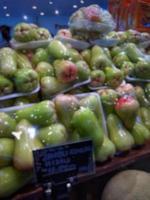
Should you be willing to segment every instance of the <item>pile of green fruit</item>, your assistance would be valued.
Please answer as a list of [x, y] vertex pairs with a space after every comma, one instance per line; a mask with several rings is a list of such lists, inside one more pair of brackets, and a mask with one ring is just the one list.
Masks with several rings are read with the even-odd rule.
[[38, 40], [49, 40], [47, 39], [51, 38], [51, 36], [50, 31], [49, 33], [48, 29], [43, 28], [36, 26], [38, 25], [32, 24], [25, 23], [21, 23], [17, 24], [14, 28], [14, 34], [13, 36], [16, 41], [21, 42], [40, 41]]

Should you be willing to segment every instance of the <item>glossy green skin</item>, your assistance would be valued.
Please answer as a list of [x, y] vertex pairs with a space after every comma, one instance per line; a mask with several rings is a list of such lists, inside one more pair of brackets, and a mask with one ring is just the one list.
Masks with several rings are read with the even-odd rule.
[[150, 107], [150, 103], [147, 98], [146, 99], [145, 93], [143, 88], [139, 86], [137, 86], [136, 85], [135, 90], [136, 97], [139, 102], [141, 107]]
[[96, 161], [104, 162], [105, 161], [109, 158], [113, 157], [116, 152], [116, 148], [115, 146], [110, 139], [106, 136], [104, 136], [104, 140], [102, 146], [99, 148], [97, 148], [96, 155], [95, 154]]
[[47, 145], [53, 145], [65, 143], [67, 140], [67, 133], [66, 129], [62, 124], [58, 123], [54, 124], [51, 125], [51, 126], [40, 129], [38, 136], [41, 141], [44, 145], [44, 146]]
[[47, 76], [54, 76], [54, 69], [52, 65], [50, 63], [46, 62], [42, 62], [38, 63], [39, 64], [35, 67], [37, 68], [35, 69], [38, 74], [40, 78]]
[[81, 54], [85, 62], [86, 61], [90, 66], [91, 54], [91, 50], [89, 49], [87, 49], [83, 51], [82, 50]]
[[75, 130], [69, 135], [69, 141], [73, 141], [74, 142], [75, 141], [76, 142], [81, 140], [79, 133]]
[[14, 148], [14, 140], [9, 138], [0, 138], [0, 168], [3, 167], [10, 165], [13, 158]]
[[136, 65], [134, 69], [133, 75], [138, 78], [146, 79], [150, 79], [150, 62], [143, 61], [139, 61]]
[[27, 69], [23, 68], [23, 69], [18, 70], [16, 74], [15, 73], [15, 78], [14, 80], [17, 91], [20, 92], [24, 93], [31, 92], [38, 87], [39, 79], [38, 75], [36, 71], [32, 69]]
[[21, 172], [17, 170], [13, 167], [6, 167], [1, 169], [0, 170], [0, 198], [10, 197], [10, 196], [22, 187], [28, 182], [31, 180], [33, 174], [25, 172]]
[[129, 43], [128, 45], [127, 43], [126, 49], [126, 53], [129, 58], [131, 62], [136, 63], [141, 59], [141, 52], [140, 51], [135, 44], [131, 43]]
[[25, 55], [18, 52], [18, 54], [16, 51], [16, 55], [17, 67], [18, 69], [23, 68], [28, 68], [32, 69], [32, 65], [28, 58], [27, 59], [27, 55], [26, 57]]
[[125, 76], [132, 74], [133, 71], [135, 66], [134, 65], [132, 62], [128, 61], [124, 61], [121, 66], [121, 70], [123, 70]]
[[136, 122], [134, 125], [131, 133], [134, 138], [135, 144], [137, 145], [141, 145], [145, 143], [145, 141], [150, 140], [150, 131], [141, 123]]
[[75, 49], [70, 48], [69, 51], [69, 60], [71, 60], [73, 62], [77, 62], [83, 59], [82, 58], [82, 57], [79, 52]]
[[89, 67], [85, 61], [80, 61], [76, 62], [77, 69], [79, 81], [83, 81], [87, 80], [90, 76], [90, 71]]
[[36, 134], [36, 130], [27, 120], [23, 119], [17, 125], [16, 130], [14, 134], [15, 138], [15, 143], [14, 152], [13, 163], [15, 168], [21, 171], [27, 171], [32, 170], [33, 166], [33, 155], [32, 151], [43, 147], [42, 143], [38, 140]]
[[90, 85], [93, 87], [97, 87], [102, 86], [105, 82], [105, 73], [101, 70], [95, 70], [91, 71], [91, 81]]
[[109, 133], [109, 136], [111, 140], [115, 145], [117, 150], [120, 151], [126, 151], [130, 150], [133, 146], [134, 145], [134, 141], [133, 137], [124, 127], [120, 119], [114, 114], [109, 114], [107, 118], [107, 125]]
[[43, 62], [48, 62], [49, 61], [49, 57], [48, 53], [45, 49], [41, 48], [39, 48], [39, 50], [38, 48], [33, 56], [32, 61], [32, 62], [35, 66], [39, 63], [45, 61]]
[[145, 92], [146, 96], [150, 103], [150, 83], [147, 83], [145, 87]]
[[10, 117], [10, 116], [5, 113], [0, 112], [0, 138], [11, 138], [12, 136], [12, 131], [14, 131], [16, 127], [16, 121]]
[[129, 61], [129, 59], [125, 52], [122, 52], [118, 54], [113, 58], [113, 61], [117, 68], [118, 66], [119, 70], [122, 66], [122, 65], [125, 61]]
[[11, 94], [13, 91], [14, 87], [12, 82], [8, 79], [1, 75], [0, 76], [0, 96], [7, 95], [7, 94]]
[[104, 137], [103, 130], [103, 129], [100, 125], [94, 113], [88, 108], [81, 107], [81, 108], [74, 113], [72, 120], [72, 125], [74, 129], [78, 132], [81, 138], [88, 138], [92, 140], [95, 148], [96, 149], [100, 147], [102, 145]]
[[32, 124], [34, 124], [38, 126], [46, 126], [51, 125], [51, 124], [56, 122], [57, 118], [53, 102], [48, 100], [46, 100], [26, 108], [25, 108], [21, 110], [18, 110], [15, 115], [16, 120], [19, 121], [22, 119], [26, 119]]
[[57, 40], [53, 40], [49, 45], [48, 47], [48, 51], [50, 55], [51, 56], [55, 58], [56, 59], [65, 59], [69, 57], [69, 51], [65, 45], [61, 42]]
[[138, 113], [141, 118], [143, 123], [149, 130], [150, 132], [150, 110], [148, 108], [142, 107], [141, 107], [138, 112]]
[[62, 124], [64, 124], [67, 129], [71, 129], [71, 120], [75, 111], [79, 109], [79, 104], [78, 100], [75, 96], [71, 95], [58, 95], [58, 97], [57, 95], [55, 99], [54, 103], [55, 101], [55, 106], [58, 118]]
[[112, 58], [113, 58], [119, 54], [120, 52], [121, 54], [122, 49], [118, 46], [114, 47], [111, 49], [111, 54]]

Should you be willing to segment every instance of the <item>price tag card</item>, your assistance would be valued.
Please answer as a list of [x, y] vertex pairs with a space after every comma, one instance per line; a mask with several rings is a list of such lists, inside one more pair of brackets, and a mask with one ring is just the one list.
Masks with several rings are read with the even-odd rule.
[[95, 163], [93, 157], [93, 147], [91, 139], [78, 142], [72, 143], [56, 146], [48, 147], [46, 148], [33, 151], [34, 161], [34, 167], [37, 180], [37, 182], [41, 183], [52, 182], [58, 182], [70, 177], [76, 176], [82, 174], [80, 175], [86, 174], [84, 173], [90, 174], [95, 172]]

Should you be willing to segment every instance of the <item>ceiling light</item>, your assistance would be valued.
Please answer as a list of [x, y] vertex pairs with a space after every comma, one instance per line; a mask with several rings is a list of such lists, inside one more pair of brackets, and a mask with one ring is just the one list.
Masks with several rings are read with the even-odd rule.
[[49, 1], [49, 4], [52, 5], [54, 3], [51, 1]]
[[40, 12], [40, 15], [43, 16], [46, 14], [44, 12]]
[[3, 9], [6, 10], [7, 10], [7, 6], [3, 6]]
[[7, 17], [10, 17], [10, 14], [8, 13], [7, 12], [5, 16]]
[[84, 4], [84, 0], [80, 0], [80, 3], [83, 4]]
[[59, 15], [59, 10], [55, 10], [55, 14], [58, 15]]
[[26, 20], [28, 20], [28, 16], [27, 15], [23, 15], [23, 19]]
[[77, 5], [73, 5], [73, 8], [78, 8], [78, 6]]
[[35, 6], [32, 6], [32, 9], [35, 10], [37, 9], [37, 6], [33, 5]]

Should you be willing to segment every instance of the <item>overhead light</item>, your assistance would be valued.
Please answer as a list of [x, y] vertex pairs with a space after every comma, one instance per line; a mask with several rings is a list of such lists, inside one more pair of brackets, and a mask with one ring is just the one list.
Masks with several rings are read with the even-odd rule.
[[8, 13], [7, 12], [5, 16], [7, 17], [10, 17], [10, 14]]
[[3, 6], [3, 9], [6, 10], [7, 10], [7, 6]]
[[32, 6], [32, 9], [35, 10], [37, 9], [37, 6], [33, 5], [35, 6]]
[[40, 12], [40, 15], [43, 16], [46, 14], [44, 12]]
[[55, 14], [58, 15], [59, 15], [59, 10], [55, 10]]
[[85, 3], [84, 0], [80, 0], [80, 3], [83, 4]]
[[28, 20], [28, 16], [27, 15], [23, 15], [23, 19], [26, 20]]
[[78, 8], [78, 6], [77, 5], [73, 5], [73, 8]]
[[54, 3], [51, 1], [49, 1], [49, 4], [52, 5]]

